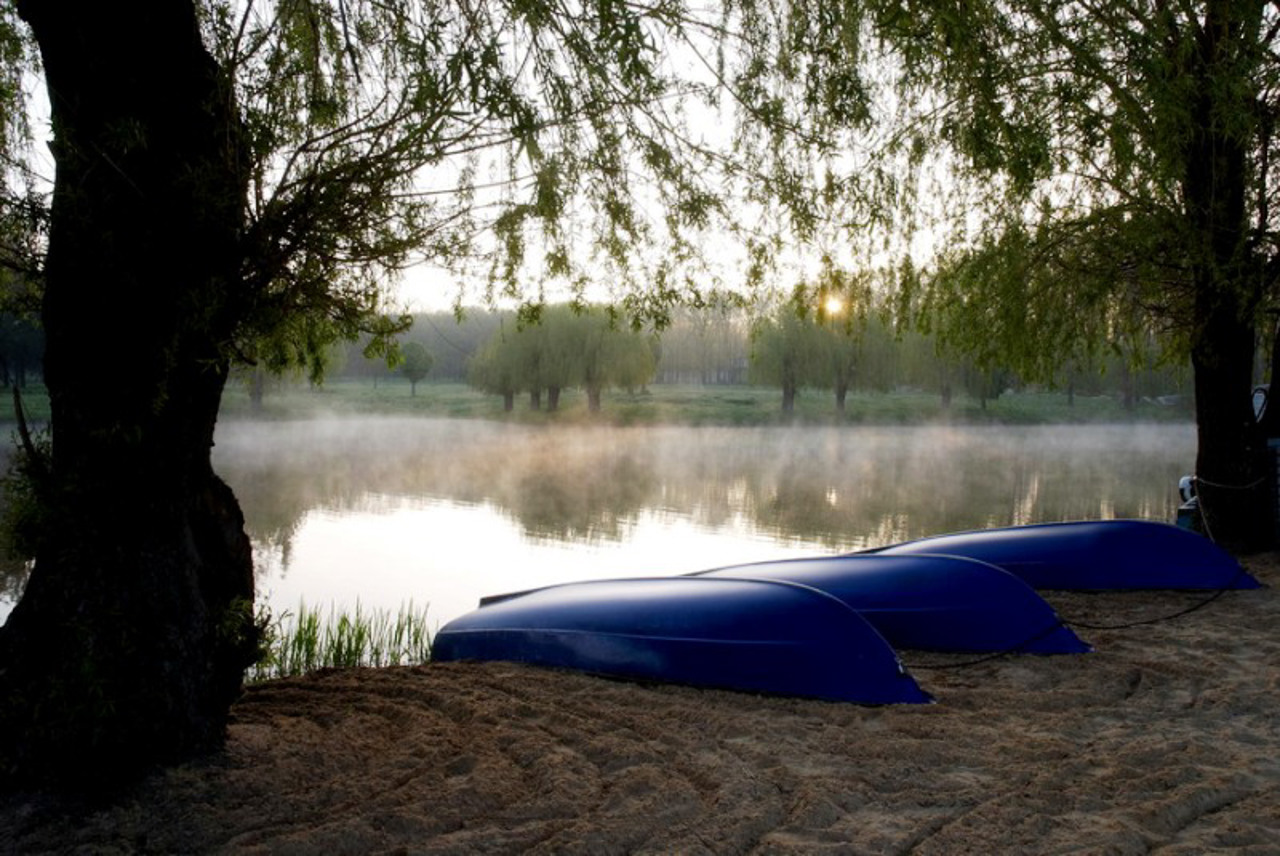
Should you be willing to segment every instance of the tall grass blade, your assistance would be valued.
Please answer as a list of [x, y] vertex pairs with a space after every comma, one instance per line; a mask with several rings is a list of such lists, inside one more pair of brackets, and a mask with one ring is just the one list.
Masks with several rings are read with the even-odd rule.
[[388, 610], [366, 611], [358, 601], [353, 613], [339, 612], [331, 605], [326, 622], [319, 608], [312, 608], [301, 602], [296, 612], [285, 612], [267, 626], [266, 654], [246, 671], [246, 679], [251, 682], [304, 674], [324, 668], [348, 668], [422, 664], [430, 660], [431, 640], [427, 607], [416, 608], [411, 600], [394, 614]]

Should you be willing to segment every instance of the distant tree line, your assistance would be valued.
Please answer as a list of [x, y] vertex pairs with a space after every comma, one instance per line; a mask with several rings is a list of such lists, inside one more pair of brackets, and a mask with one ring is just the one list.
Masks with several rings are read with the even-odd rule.
[[[787, 305], [758, 320], [751, 328], [750, 382], [780, 388], [783, 412], [791, 412], [801, 389], [825, 390], [833, 394], [837, 411], [843, 413], [849, 391], [880, 392], [907, 389], [936, 393], [947, 407], [957, 392], [963, 392], [985, 407], [1007, 390], [1025, 386], [1015, 372], [999, 364], [983, 364], [970, 356], [953, 351], [936, 336], [913, 329], [898, 330], [892, 320], [875, 311], [859, 318], [831, 318], [820, 312], [798, 313], [793, 305]], [[1141, 399], [1179, 395], [1189, 388], [1189, 366], [1162, 362], [1155, 334], [1115, 343], [1103, 358], [1089, 363], [1066, 361], [1053, 386], [1066, 392], [1071, 405], [1076, 394], [1117, 396], [1129, 410]]]
[[652, 380], [657, 362], [656, 339], [626, 327], [602, 308], [577, 309], [561, 305], [548, 307], [534, 326], [504, 325], [485, 344], [469, 363], [468, 381], [477, 388], [503, 397], [505, 410], [512, 410], [516, 394], [527, 391], [533, 409], [540, 408], [544, 390], [547, 410], [557, 410], [562, 390], [576, 388], [586, 392], [589, 411], [599, 411], [604, 389], [612, 388], [638, 389]]
[[[892, 319], [873, 311], [859, 318], [825, 317], [822, 312], [798, 313], [791, 304], [753, 320], [746, 310], [680, 310], [661, 334], [637, 334], [598, 307], [577, 313], [566, 305], [547, 306], [538, 324], [522, 325], [512, 312], [469, 310], [459, 318], [450, 312], [419, 314], [399, 340], [403, 363], [390, 368], [382, 357], [366, 358], [360, 340], [336, 345], [324, 359], [326, 376], [380, 382], [397, 377], [409, 380], [412, 394], [424, 378], [462, 382], [502, 397], [509, 410], [518, 394], [528, 394], [531, 406], [556, 409], [563, 389], [580, 389], [587, 394], [589, 407], [598, 408], [606, 388], [637, 389], [650, 383], [709, 385], [755, 384], [779, 389], [782, 409], [789, 412], [804, 389], [831, 394], [836, 412], [843, 412], [849, 392], [885, 392], [908, 389], [937, 394], [946, 407], [956, 395], [968, 395], [984, 406], [1007, 390], [1024, 386], [1016, 373], [1001, 366], [986, 366], [950, 350], [933, 335], [897, 328]], [[1158, 338], [1152, 333], [1113, 344], [1103, 359], [1064, 362], [1055, 386], [1073, 400], [1075, 395], [1112, 395], [1131, 409], [1140, 399], [1189, 394], [1188, 366], [1160, 362]], [[6, 388], [41, 379], [44, 339], [40, 327], [21, 314], [0, 313], [0, 383]], [[255, 402], [274, 381], [264, 365], [240, 372]], [[1269, 342], [1259, 346], [1259, 377]]]
[[[587, 393], [589, 407], [599, 407], [601, 393], [608, 388], [639, 388], [649, 383], [710, 385], [750, 383], [779, 389], [782, 409], [789, 412], [804, 389], [832, 395], [834, 409], [842, 413], [850, 392], [916, 391], [937, 394], [945, 407], [959, 394], [985, 404], [1025, 385], [1016, 373], [998, 364], [985, 365], [948, 347], [936, 335], [899, 327], [891, 314], [875, 308], [851, 313], [798, 312], [791, 303], [753, 320], [747, 310], [682, 310], [674, 314], [671, 325], [660, 334], [638, 335], [597, 307], [576, 314], [568, 305], [547, 306], [536, 324], [522, 325], [512, 312], [469, 310], [457, 319], [451, 311], [416, 315], [411, 329], [400, 337], [402, 353], [421, 347], [428, 359], [430, 371], [417, 377], [468, 383], [502, 398], [511, 409], [517, 395], [528, 394], [531, 406], [556, 409], [563, 389], [579, 389]], [[1189, 394], [1189, 373], [1186, 365], [1161, 362], [1158, 338], [1152, 333], [1112, 343], [1103, 357], [1087, 362], [1065, 360], [1054, 384], [1072, 403], [1076, 395], [1113, 395], [1131, 409], [1140, 399]], [[379, 382], [396, 376], [412, 378], [404, 365], [389, 369], [384, 360], [363, 358], [358, 341], [330, 359], [330, 375]]]

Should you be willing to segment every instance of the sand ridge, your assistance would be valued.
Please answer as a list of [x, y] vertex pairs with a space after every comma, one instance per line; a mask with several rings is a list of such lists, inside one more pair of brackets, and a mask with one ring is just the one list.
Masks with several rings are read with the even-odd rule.
[[[85, 811], [32, 796], [0, 802], [0, 852], [331, 854], [354, 853], [764, 853], [1276, 853], [1280, 843], [1280, 554], [1245, 561], [1268, 588], [1228, 593], [1206, 607], [1165, 623], [1079, 633], [1097, 648], [1089, 655], [1004, 658], [956, 669], [928, 668], [969, 659], [903, 651], [903, 658], [937, 704], [877, 708], [662, 685], [642, 685], [508, 664], [435, 664], [424, 667], [332, 672], [254, 686], [235, 707], [226, 750], [216, 757], [156, 774], [109, 807]], [[1203, 598], [1202, 594], [1162, 593], [1051, 594], [1047, 597], [1065, 618], [1109, 626], [1175, 612]]]

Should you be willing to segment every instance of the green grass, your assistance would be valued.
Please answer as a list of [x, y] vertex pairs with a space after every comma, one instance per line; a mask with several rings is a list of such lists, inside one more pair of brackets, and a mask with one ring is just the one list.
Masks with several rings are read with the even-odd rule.
[[300, 604], [297, 613], [285, 613], [268, 625], [265, 657], [246, 672], [246, 680], [259, 681], [304, 674], [324, 668], [346, 668], [422, 664], [430, 659], [430, 636], [426, 607], [418, 609], [411, 602], [394, 613], [384, 610], [364, 611], [358, 603], [353, 614], [337, 613], [331, 608], [326, 618], [320, 609]]
[[305, 385], [283, 386], [268, 392], [261, 411], [254, 414], [246, 392], [241, 387], [229, 387], [223, 403], [223, 415], [269, 419], [296, 419], [324, 415], [394, 415], [497, 420], [529, 424], [698, 425], [743, 426], [798, 424], [822, 425], [955, 423], [960, 424], [1033, 424], [1111, 422], [1190, 421], [1190, 407], [1164, 406], [1151, 402], [1140, 402], [1130, 411], [1109, 396], [1076, 396], [1073, 405], [1062, 392], [1012, 392], [985, 403], [957, 394], [946, 408], [938, 395], [924, 392], [850, 393], [844, 414], [837, 413], [832, 393], [807, 389], [798, 396], [794, 415], [782, 414], [779, 390], [750, 386], [653, 385], [637, 394], [619, 390], [606, 391], [600, 413], [589, 413], [585, 393], [565, 389], [557, 412], [540, 411], [530, 409], [528, 395], [518, 396], [514, 411], [505, 414], [500, 397], [485, 395], [457, 382], [420, 382], [415, 396], [410, 396], [408, 382], [398, 379], [382, 379], [376, 388], [370, 381], [333, 380], [314, 390]]
[[[226, 388], [221, 411], [224, 416], [266, 419], [300, 419], [330, 415], [388, 415], [497, 420], [524, 423], [643, 425], [665, 424], [739, 426], [798, 424], [1044, 424], [1106, 422], [1191, 421], [1190, 405], [1166, 406], [1144, 401], [1127, 411], [1113, 396], [1076, 396], [1073, 405], [1062, 392], [1009, 392], [985, 404], [958, 393], [946, 408], [937, 394], [910, 391], [850, 393], [844, 414], [837, 413], [832, 393], [806, 389], [798, 396], [794, 415], [782, 414], [778, 389], [750, 386], [652, 385], [642, 392], [606, 391], [600, 413], [589, 413], [585, 392], [565, 389], [557, 412], [539, 411], [530, 410], [528, 395], [517, 396], [514, 412], [504, 413], [500, 397], [480, 393], [459, 382], [419, 382], [416, 395], [411, 395], [408, 382], [400, 378], [383, 378], [375, 388], [373, 381], [333, 379], [314, 390], [304, 383], [278, 383], [266, 394], [261, 411], [254, 412], [245, 387], [233, 383]], [[48, 420], [48, 396], [42, 385], [32, 385], [23, 392], [23, 404], [32, 423]], [[0, 395], [0, 422], [14, 423], [12, 397]]]

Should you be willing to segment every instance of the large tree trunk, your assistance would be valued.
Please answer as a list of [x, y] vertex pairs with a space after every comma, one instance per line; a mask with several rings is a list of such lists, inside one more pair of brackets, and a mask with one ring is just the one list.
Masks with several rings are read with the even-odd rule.
[[1274, 537], [1270, 499], [1271, 487], [1266, 478], [1265, 441], [1255, 424], [1250, 401], [1254, 338], [1252, 324], [1240, 320], [1237, 313], [1228, 308], [1206, 309], [1205, 329], [1192, 352], [1198, 444], [1196, 466], [1198, 499], [1208, 535], [1233, 550], [1257, 549], [1266, 546]]
[[1183, 188], [1188, 224], [1194, 239], [1192, 262], [1196, 323], [1192, 344], [1198, 442], [1196, 469], [1201, 510], [1209, 535], [1232, 550], [1262, 547], [1272, 540], [1269, 492], [1265, 476], [1265, 445], [1250, 408], [1258, 285], [1248, 276], [1246, 193], [1248, 178], [1248, 137], [1219, 119], [1253, 107], [1244, 89], [1224, 86], [1222, 80], [1248, 80], [1243, 64], [1253, 61], [1241, 47], [1241, 33], [1255, 31], [1257, 10], [1249, 13], [1253, 20], [1241, 20], [1238, 7], [1226, 1], [1209, 2], [1192, 67], [1195, 96], [1191, 106], [1192, 133], [1188, 142]]
[[[237, 146], [239, 127], [230, 91], [201, 42], [191, 3], [155, 0], [122, 6], [89, 0], [19, 1], [19, 11], [33, 29], [43, 58], [51, 98], [57, 168], [42, 314], [47, 340], [45, 367], [52, 409], [53, 451], [37, 484], [46, 512], [27, 590], [0, 634], [0, 780], [10, 785], [53, 784], [91, 787], [110, 784], [160, 764], [216, 748], [223, 739], [227, 714], [255, 648], [252, 562], [239, 505], [209, 465], [214, 427], [227, 372], [225, 351], [238, 311], [239, 238], [246, 175]], [[121, 368], [112, 384], [85, 361], [109, 359]]]

